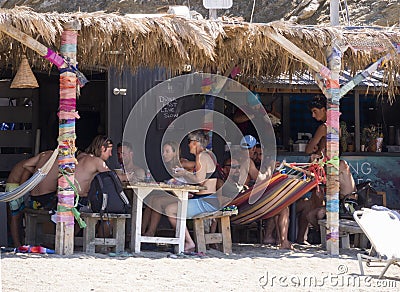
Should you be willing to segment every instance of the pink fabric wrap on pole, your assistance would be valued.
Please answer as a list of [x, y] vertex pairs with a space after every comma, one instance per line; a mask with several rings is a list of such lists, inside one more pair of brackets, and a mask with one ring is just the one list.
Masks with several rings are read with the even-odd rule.
[[49, 48], [48, 47], [48, 51], [46, 56], [43, 57], [55, 65], [59, 68], [60, 67], [64, 64], [64, 60], [62, 56], [58, 55], [57, 53], [53, 51]]
[[65, 193], [72, 192], [70, 191], [62, 191], [58, 193], [58, 198], [61, 204], [64, 205], [73, 206], [74, 204], [74, 196], [73, 191], [72, 194], [73, 195], [68, 195]]
[[64, 44], [75, 45], [77, 44], [77, 40], [78, 32], [76, 31], [69, 30], [65, 30], [62, 35], [61, 38], [61, 43]]
[[60, 98], [60, 110], [64, 111], [75, 110], [76, 106], [76, 99], [70, 99]]
[[[58, 205], [66, 208], [70, 208], [70, 206], [74, 206], [74, 200], [75, 196], [73, 191], [65, 191], [67, 190], [61, 191], [61, 189], [58, 193]], [[59, 210], [58, 209], [57, 216], [57, 222], [65, 222], [67, 226], [68, 225], [74, 225], [74, 218], [71, 211], [67, 211], [63, 212]], [[59, 183], [60, 185], [60, 181], [59, 179]]]
[[326, 124], [328, 126], [334, 127], [333, 126], [338, 124], [339, 123], [339, 119], [341, 114], [341, 112], [336, 110], [329, 110], [331, 119], [327, 119]]
[[60, 177], [58, 181], [59, 183], [59, 187], [62, 187], [60, 188], [65, 189], [69, 187], [69, 185], [65, 177]]
[[65, 214], [59, 213], [57, 215], [57, 222], [62, 222], [66, 223], [67, 227], [68, 226], [74, 225], [74, 218], [70, 213], [72, 212], [68, 212], [68, 214], [63, 215]]
[[72, 119], [79, 119], [80, 117], [77, 111], [65, 112], [66, 111], [61, 111], [58, 113], [58, 117], [61, 119], [67, 120]]

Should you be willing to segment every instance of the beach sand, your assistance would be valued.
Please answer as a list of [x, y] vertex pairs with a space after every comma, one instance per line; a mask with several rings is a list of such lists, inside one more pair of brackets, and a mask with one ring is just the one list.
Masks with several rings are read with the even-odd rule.
[[153, 291], [157, 290], [170, 291], [294, 291], [329, 291], [340, 290], [357, 291], [400, 291], [400, 268], [392, 265], [387, 272], [385, 280], [379, 281], [377, 276], [383, 268], [366, 268], [366, 274], [375, 276], [360, 276], [356, 254], [361, 251], [356, 249], [342, 250], [340, 257], [332, 257], [319, 246], [306, 246], [295, 245], [294, 251], [280, 250], [273, 246], [250, 244], [234, 244], [233, 254], [227, 255], [215, 250], [208, 250], [206, 255], [177, 255], [167, 252], [155, 252], [145, 251], [139, 254], [126, 253], [122, 256], [99, 254], [92, 256], [77, 252], [70, 256], [12, 253], [3, 253], [1, 257], [1, 275], [2, 291]]

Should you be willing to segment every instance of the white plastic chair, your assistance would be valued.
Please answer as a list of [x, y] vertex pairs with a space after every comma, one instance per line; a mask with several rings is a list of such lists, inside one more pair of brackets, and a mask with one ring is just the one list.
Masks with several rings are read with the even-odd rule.
[[[361, 254], [357, 255], [360, 267], [361, 275], [364, 275], [364, 270], [362, 264], [363, 259], [367, 262], [367, 266], [372, 266], [371, 263], [375, 262], [385, 264], [384, 268], [379, 277], [381, 279], [391, 264], [393, 264], [400, 267], [400, 222], [399, 218], [390, 211], [379, 211], [366, 208], [363, 208], [363, 210], [354, 212], [353, 216], [355, 220], [371, 242], [371, 248], [369, 255]], [[376, 255], [372, 256], [374, 250]], [[381, 265], [373, 265], [376, 266], [383, 266]]]

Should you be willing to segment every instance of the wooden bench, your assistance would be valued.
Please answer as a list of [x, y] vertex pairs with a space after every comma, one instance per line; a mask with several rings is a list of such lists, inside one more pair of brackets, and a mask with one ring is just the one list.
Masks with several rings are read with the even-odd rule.
[[[227, 254], [232, 253], [232, 241], [231, 237], [230, 216], [235, 215], [239, 212], [235, 210], [233, 211], [218, 211], [211, 213], [207, 213], [201, 214], [192, 218], [193, 220], [194, 237], [196, 244], [197, 248], [197, 252], [206, 252], [206, 244], [222, 243], [222, 251]], [[218, 224], [218, 233], [210, 233], [206, 234], [204, 228], [204, 221], [208, 219], [216, 219]]]
[[110, 221], [110, 224], [113, 224], [113, 238], [108, 238], [96, 237], [96, 224], [101, 218], [100, 213], [81, 213], [81, 216], [88, 226], [83, 230], [83, 251], [87, 253], [91, 254], [95, 253], [95, 246], [115, 246], [115, 252], [123, 252], [125, 248], [125, 229], [126, 219], [131, 218], [130, 214], [108, 214], [103, 215], [103, 221]]
[[[346, 219], [340, 219], [339, 224], [339, 237], [341, 241], [341, 245], [343, 249], [350, 249], [350, 239], [349, 234], [355, 234], [354, 245], [355, 247], [366, 248], [368, 244], [368, 240], [362, 230], [355, 221]], [[326, 247], [326, 241], [327, 219], [318, 220], [319, 226], [320, 224], [321, 242], [323, 247]]]

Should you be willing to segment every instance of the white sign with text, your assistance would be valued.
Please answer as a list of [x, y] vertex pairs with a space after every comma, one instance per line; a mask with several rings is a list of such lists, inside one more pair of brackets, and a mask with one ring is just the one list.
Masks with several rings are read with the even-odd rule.
[[231, 8], [233, 4], [233, 0], [203, 0], [203, 6], [207, 9], [227, 9]]

